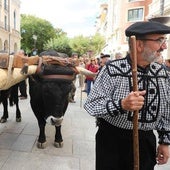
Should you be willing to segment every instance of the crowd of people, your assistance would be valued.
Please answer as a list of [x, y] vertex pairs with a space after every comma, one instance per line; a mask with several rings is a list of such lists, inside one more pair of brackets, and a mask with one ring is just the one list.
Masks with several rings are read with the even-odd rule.
[[112, 60], [110, 54], [107, 54], [101, 53], [99, 57], [89, 57], [85, 55], [81, 57], [78, 58], [79, 62], [79, 66], [84, 68], [96, 74], [97, 75], [93, 77], [89, 76], [85, 76], [81, 74], [78, 75], [79, 87], [84, 88], [82, 91], [87, 93], [87, 97], [88, 96], [90, 92], [96, 78], [96, 77], [104, 65], [105, 65], [111, 61], [115, 59], [118, 59], [123, 58], [123, 57], [122, 53], [118, 52], [114, 54], [116, 55], [115, 56]]

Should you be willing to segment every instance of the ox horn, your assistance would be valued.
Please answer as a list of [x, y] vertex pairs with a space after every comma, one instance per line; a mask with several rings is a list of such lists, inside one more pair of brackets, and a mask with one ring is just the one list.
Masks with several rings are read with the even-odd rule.
[[98, 74], [93, 72], [92, 72], [82, 67], [77, 66], [76, 69], [78, 70], [79, 74], [82, 74], [86, 76], [94, 77]]

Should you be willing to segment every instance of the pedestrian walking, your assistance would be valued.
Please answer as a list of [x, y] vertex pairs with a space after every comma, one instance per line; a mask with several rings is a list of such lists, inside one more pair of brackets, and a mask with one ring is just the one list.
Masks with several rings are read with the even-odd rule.
[[[101, 70], [96, 79], [93, 87], [84, 105], [86, 111], [97, 119], [98, 130], [96, 134], [96, 170], [133, 170], [134, 165], [133, 144], [133, 112], [138, 110], [139, 154], [139, 170], [154, 170], [154, 166], [157, 164], [163, 164], [167, 163], [169, 156], [170, 132], [170, 83], [167, 71], [161, 64], [154, 62], [162, 55], [161, 52], [167, 48], [166, 35], [170, 33], [170, 27], [164, 25], [160, 23], [151, 21], [153, 22], [137, 22], [128, 27], [125, 32], [127, 37], [136, 36], [136, 43], [137, 63], [138, 91], [133, 92], [132, 75], [132, 58], [131, 53], [128, 53], [126, 57], [119, 60], [114, 60], [109, 63]], [[155, 130], [158, 134], [158, 145], [156, 142], [156, 138], [153, 132]], [[131, 44], [129, 44], [130, 52], [131, 50]]]
[[[97, 73], [99, 69], [99, 67], [97, 63], [96, 62], [95, 58], [91, 58], [90, 62], [91, 63], [87, 65], [86, 69], [94, 73]], [[87, 94], [88, 96], [90, 92], [93, 84], [94, 82], [94, 78], [90, 76], [86, 76], [87, 86]]]

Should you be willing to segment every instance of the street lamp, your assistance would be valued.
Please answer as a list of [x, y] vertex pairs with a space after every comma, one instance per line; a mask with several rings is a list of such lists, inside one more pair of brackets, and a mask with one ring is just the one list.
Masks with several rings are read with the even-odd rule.
[[90, 59], [93, 55], [92, 44], [92, 37], [90, 35], [89, 40], [89, 44], [90, 50], [88, 50], [88, 55]]
[[33, 37], [32, 37], [34, 40], [34, 47], [36, 50], [36, 47], [37, 35], [33, 35]]
[[37, 54], [36, 43], [37, 39], [37, 35], [33, 35], [33, 37], [32, 37], [34, 40], [34, 44], [33, 55], [36, 55]]

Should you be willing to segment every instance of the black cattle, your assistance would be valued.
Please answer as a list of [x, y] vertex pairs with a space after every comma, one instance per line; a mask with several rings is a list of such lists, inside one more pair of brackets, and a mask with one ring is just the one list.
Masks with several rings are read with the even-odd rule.
[[[74, 79], [76, 74], [72, 66], [65, 66], [53, 64], [42, 64], [41, 66], [40, 73], [38, 74], [33, 75], [29, 77], [29, 85], [30, 101], [31, 107], [37, 119], [39, 127], [39, 135], [37, 145], [38, 148], [45, 148], [46, 146], [46, 140], [45, 129], [47, 118], [51, 117], [50, 120], [51, 120], [51, 124], [55, 126], [55, 131], [56, 129], [55, 135], [54, 146], [57, 147], [62, 147], [63, 145], [63, 140], [61, 132], [61, 124], [62, 120], [67, 108], [68, 104], [68, 96], [72, 86], [71, 87], [72, 82]], [[41, 53], [40, 56], [48, 55], [60, 57], [62, 56], [65, 57], [67, 56], [55, 51], [46, 51], [48, 52]], [[66, 78], [68, 77], [73, 77], [71, 78]]]
[[0, 123], [4, 123], [7, 122], [8, 116], [8, 100], [9, 98], [9, 102], [10, 106], [13, 106], [15, 103], [16, 107], [16, 122], [21, 122], [21, 113], [19, 107], [18, 91], [18, 84], [15, 85], [10, 88], [6, 90], [1, 90], [0, 93], [0, 101], [3, 105], [3, 114], [0, 120]]

